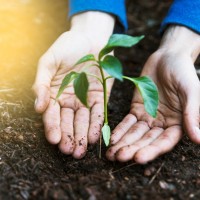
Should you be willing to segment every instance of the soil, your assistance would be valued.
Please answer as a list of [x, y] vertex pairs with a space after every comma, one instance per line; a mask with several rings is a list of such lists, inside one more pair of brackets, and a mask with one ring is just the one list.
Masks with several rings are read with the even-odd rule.
[[[44, 134], [41, 116], [35, 113], [33, 107], [34, 98], [30, 88], [33, 81], [36, 68], [31, 70], [26, 61], [28, 55], [32, 67], [36, 65], [36, 60], [53, 40], [64, 30], [64, 15], [59, 13], [54, 17], [57, 19], [62, 17], [63, 21], [55, 24], [59, 27], [54, 31], [56, 32], [39, 51], [32, 51], [32, 53], [23, 54], [24, 65], [20, 56], [20, 63], [23, 67], [17, 66], [12, 76], [10, 75], [13, 71], [12, 65], [14, 61], [7, 59], [6, 64], [10, 65], [5, 68], [1, 67], [1, 72], [0, 101], [0, 199], [4, 200], [17, 199], [23, 200], [30, 199], [44, 199], [67, 200], [86, 199], [91, 200], [102, 199], [127, 199], [156, 200], [167, 199], [171, 200], [176, 199], [200, 199], [200, 150], [199, 146], [190, 142], [188, 138], [184, 136], [180, 143], [169, 153], [145, 165], [140, 165], [133, 162], [126, 163], [112, 162], [108, 161], [104, 155], [107, 148], [103, 147], [102, 158], [98, 159], [99, 145], [90, 146], [86, 156], [80, 160], [76, 160], [59, 152], [58, 148], [49, 144], [46, 140]], [[118, 50], [117, 55], [123, 62], [125, 75], [138, 76], [142, 67], [149, 55], [155, 51], [159, 44], [160, 40], [159, 26], [171, 3], [169, 0], [161, 1], [155, 0], [149, 1], [141, 0], [127, 1], [129, 27], [128, 34], [135, 35], [140, 35], [145, 34], [145, 39], [135, 47], [129, 50]], [[132, 85], [125, 81], [121, 84], [116, 80], [109, 103], [109, 118], [112, 129], [116, 126], [129, 111], [130, 104], [133, 90]], [[49, 4], [52, 7], [50, 11], [54, 14], [56, 9], [60, 9], [67, 5], [65, 1], [61, 1], [51, 0]], [[45, 2], [47, 6], [47, 1], [43, 0], [40, 9], [45, 9]], [[37, 40], [37, 44], [30, 41], [31, 46], [38, 45], [43, 42]], [[53, 22], [48, 24], [49, 29], [55, 26]], [[200, 63], [198, 60], [195, 67], [200, 68]], [[43, 19], [45, 18], [45, 14], [48, 10], [43, 11]], [[67, 12], [63, 9], [62, 13]], [[59, 6], [55, 6], [58, 2]]]

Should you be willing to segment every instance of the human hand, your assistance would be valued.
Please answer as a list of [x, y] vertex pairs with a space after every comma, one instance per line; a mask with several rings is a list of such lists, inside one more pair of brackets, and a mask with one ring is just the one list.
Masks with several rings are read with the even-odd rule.
[[176, 26], [168, 29], [162, 41], [160, 48], [149, 58], [144, 67], [141, 75], [146, 75], [151, 77], [158, 86], [160, 100], [158, 109], [157, 118], [153, 118], [146, 113], [143, 104], [141, 97], [137, 91], [135, 90], [130, 112], [115, 129], [111, 137], [111, 145], [106, 154], [108, 159], [113, 161], [116, 160], [123, 162], [133, 160], [138, 163], [144, 164], [169, 151], [179, 142], [183, 134], [183, 127], [190, 138], [193, 142], [200, 144], [199, 116], [200, 100], [200, 84], [194, 67], [194, 63], [200, 51], [200, 36], [197, 34], [183, 27]]
[[[108, 14], [97, 12], [87, 12], [74, 16], [72, 19], [72, 25], [70, 31], [63, 33], [40, 59], [37, 73], [33, 89], [36, 95], [35, 110], [39, 113], [43, 113], [43, 119], [45, 130], [45, 134], [48, 141], [52, 144], [59, 144], [60, 151], [73, 157], [78, 159], [83, 157], [86, 152], [88, 142], [92, 144], [96, 142], [99, 139], [101, 127], [104, 119], [103, 110], [103, 96], [102, 85], [94, 78], [89, 78], [88, 104], [91, 109], [87, 108], [76, 98], [72, 84], [67, 87], [57, 102], [54, 101], [64, 76], [72, 71], [81, 72], [86, 66], [83, 64], [74, 68], [73, 65], [82, 57], [90, 53], [97, 55], [99, 51], [106, 43], [112, 33], [114, 25], [114, 18]], [[88, 68], [89, 73], [94, 74], [98, 76], [99, 70], [94, 67]], [[110, 93], [113, 82], [112, 78], [108, 82], [108, 96]]]

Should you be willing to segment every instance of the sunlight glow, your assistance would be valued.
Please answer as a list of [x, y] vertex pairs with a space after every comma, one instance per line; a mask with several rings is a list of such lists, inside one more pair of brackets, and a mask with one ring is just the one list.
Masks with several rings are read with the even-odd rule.
[[60, 34], [68, 29], [67, 12], [67, 1], [65, 0], [0, 0], [0, 72], [0, 89], [6, 85], [15, 85], [13, 84], [27, 85], [27, 84], [31, 85], [34, 78], [35, 73], [37, 65], [37, 61], [40, 57]]

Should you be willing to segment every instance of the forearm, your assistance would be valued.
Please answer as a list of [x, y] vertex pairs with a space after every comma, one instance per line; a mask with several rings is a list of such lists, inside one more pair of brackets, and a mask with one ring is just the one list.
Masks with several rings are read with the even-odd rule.
[[197, 33], [185, 27], [177, 25], [172, 25], [168, 27], [163, 36], [159, 49], [162, 51], [174, 53], [176, 52], [180, 54], [184, 54], [191, 55], [191, 56], [194, 62], [200, 53], [200, 35]]
[[102, 48], [107, 42], [110, 36], [112, 35], [114, 27], [115, 21], [115, 17], [109, 14], [101, 12], [95, 11], [89, 11], [87, 12], [81, 13], [73, 16], [71, 20], [71, 26], [70, 30], [73, 31], [80, 32], [80, 34], [83, 34], [87, 36], [90, 42], [91, 42], [97, 46], [99, 46]]

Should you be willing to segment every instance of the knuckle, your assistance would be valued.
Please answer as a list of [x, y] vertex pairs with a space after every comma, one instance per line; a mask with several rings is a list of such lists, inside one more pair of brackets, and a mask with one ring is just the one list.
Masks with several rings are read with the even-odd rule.
[[103, 111], [102, 113], [91, 113], [91, 118], [95, 121], [103, 121], [104, 117]]
[[40, 58], [38, 62], [38, 69], [42, 69], [47, 67], [48, 68], [55, 65], [56, 63], [55, 59], [51, 52], [47, 51], [49, 52], [47, 52], [41, 57]]
[[59, 128], [58, 126], [53, 124], [49, 122], [50, 123], [46, 123], [45, 126], [46, 131], [49, 132], [57, 131]]
[[40, 69], [44, 67], [46, 62], [46, 58], [45, 60], [44, 56], [43, 56], [39, 59], [38, 64], [38, 69]]
[[167, 134], [163, 133], [160, 137], [161, 140], [166, 141], [172, 142], [172, 141], [171, 137]]
[[126, 125], [122, 122], [118, 125], [117, 126], [113, 131], [113, 134], [116, 135], [116, 134], [125, 133], [126, 132], [124, 128], [124, 125]]
[[129, 145], [121, 148], [117, 151], [117, 155], [121, 157], [126, 157], [128, 152], [128, 155], [129, 154], [128, 150], [129, 151], [130, 146]]
[[123, 121], [124, 123], [128, 123], [129, 121], [136, 120], [136, 118], [133, 114], [129, 113], [124, 119]]
[[102, 123], [94, 122], [92, 122], [91, 125], [92, 129], [97, 130], [95, 131], [100, 131], [102, 127]]
[[85, 125], [89, 123], [89, 120], [84, 118], [85, 117], [80, 117], [82, 118], [76, 119], [74, 121], [75, 126], [85, 127]]
[[94, 126], [96, 127], [93, 127], [93, 128], [89, 130], [89, 137], [96, 138], [98, 138], [100, 134], [101, 129], [100, 125], [99, 127]]
[[154, 135], [151, 133], [147, 134], [143, 137], [145, 138], [143, 139], [152, 140], [154, 139]]
[[37, 83], [34, 83], [31, 88], [31, 89], [36, 95], [36, 91], [37, 92], [39, 87], [38, 87]]
[[117, 140], [116, 136], [112, 134], [110, 140], [110, 144], [113, 145], [117, 142]]
[[93, 133], [93, 135], [90, 135], [88, 139], [89, 144], [93, 144], [98, 143], [96, 142], [100, 139], [99, 138], [100, 135], [96, 133]]
[[146, 127], [146, 126], [150, 127], [149, 126], [147, 121], [138, 121], [138, 124], [135, 126], [141, 126], [141, 125]]
[[152, 144], [154, 143], [150, 144], [150, 147], [154, 149], [156, 152], [160, 154], [160, 152], [164, 151], [163, 150], [163, 148], [162, 148], [157, 144]]

